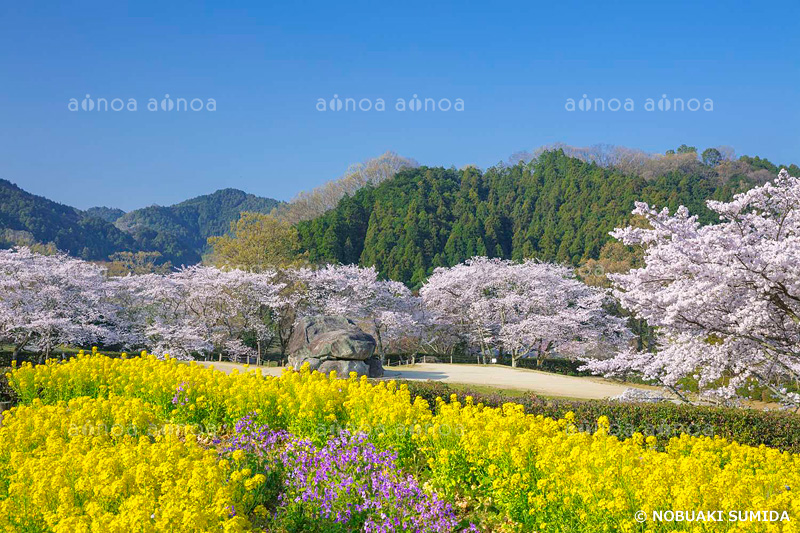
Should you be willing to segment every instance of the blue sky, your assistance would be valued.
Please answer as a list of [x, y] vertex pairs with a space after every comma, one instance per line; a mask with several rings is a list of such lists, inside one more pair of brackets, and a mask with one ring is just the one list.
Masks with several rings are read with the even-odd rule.
[[[165, 205], [227, 186], [288, 201], [298, 190], [311, 188], [341, 174], [349, 164], [392, 150], [428, 165], [492, 165], [515, 152], [558, 141], [576, 145], [610, 143], [660, 152], [685, 142], [700, 147], [730, 145], [740, 154], [762, 155], [776, 162], [800, 162], [800, 37], [795, 26], [800, 17], [799, 2], [502, 2], [160, 2], [0, 2], [0, 175], [31, 191], [80, 208], [103, 205], [132, 209], [155, 203]], [[660, 99], [665, 94], [670, 98], [713, 100], [713, 111], [681, 112], [645, 111], [646, 98]], [[580, 99], [585, 94], [590, 98], [633, 100], [634, 112], [565, 111], [567, 98]], [[386, 111], [317, 111], [318, 97], [330, 101], [334, 96], [386, 101]], [[81, 102], [86, 96], [137, 100], [137, 111], [69, 111], [70, 98]], [[395, 111], [396, 98], [463, 99], [464, 111]], [[148, 99], [215, 99], [216, 111], [147, 111]]]

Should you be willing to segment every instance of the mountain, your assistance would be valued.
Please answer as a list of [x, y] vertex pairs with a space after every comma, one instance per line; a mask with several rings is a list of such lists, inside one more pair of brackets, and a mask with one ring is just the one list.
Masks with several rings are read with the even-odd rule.
[[86, 210], [86, 214], [104, 220], [113, 224], [115, 221], [126, 213], [122, 209], [105, 207], [92, 207]]
[[222, 235], [229, 231], [231, 222], [237, 220], [243, 211], [267, 213], [283, 203], [277, 200], [255, 196], [236, 189], [226, 188], [207, 195], [199, 196], [174, 205], [165, 207], [156, 205], [128, 212], [116, 219], [115, 227], [131, 235], [145, 248], [160, 251], [164, 259], [172, 261], [175, 265], [196, 263], [200, 261], [209, 237]]
[[118, 208], [94, 207], [84, 211], [29, 193], [7, 180], [0, 180], [0, 248], [23, 244], [52, 244], [58, 249], [83, 259], [105, 261], [114, 253], [125, 251], [158, 251], [162, 262], [169, 261], [176, 265], [198, 263], [205, 249], [207, 237], [225, 234], [230, 228], [230, 223], [238, 219], [242, 211], [269, 212], [282, 203], [276, 200], [256, 196], [234, 189], [224, 189], [208, 195], [199, 196], [169, 207], [153, 206], [126, 213]]
[[707, 199], [727, 200], [735, 193], [752, 187], [754, 183], [747, 164], [712, 167], [701, 164], [685, 166], [648, 178], [636, 173], [567, 156], [562, 149], [543, 153], [531, 162], [496, 166], [483, 172], [476, 168], [452, 169], [422, 167], [404, 171], [376, 186], [368, 186], [341, 200], [334, 209], [315, 219], [298, 223], [301, 247], [312, 261], [352, 263], [376, 267], [382, 276], [417, 286], [438, 266], [451, 266], [476, 255], [518, 259], [533, 257], [575, 264], [598, 258], [602, 246], [610, 240], [609, 231], [628, 222], [635, 201], [644, 201], [673, 210], [684, 204], [705, 223], [715, 220], [704, 204]]
[[126, 250], [136, 251], [141, 248], [134, 238], [103, 219], [92, 216], [82, 211], [27, 192], [7, 180], [0, 180], [0, 245], [6, 247], [23, 242], [53, 243], [57, 248], [75, 256], [90, 260], [105, 260], [113, 253]]

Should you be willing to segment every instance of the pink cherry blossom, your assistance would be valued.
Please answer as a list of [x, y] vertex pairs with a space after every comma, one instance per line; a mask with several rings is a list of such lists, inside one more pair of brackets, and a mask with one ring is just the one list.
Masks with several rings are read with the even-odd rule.
[[644, 203], [637, 204], [634, 214], [644, 216], [650, 228], [619, 228], [611, 234], [627, 245], [642, 246], [645, 250], [645, 266], [627, 273], [610, 275], [615, 285], [614, 293], [624, 307], [658, 328], [660, 342], [656, 353], [623, 352], [613, 359], [593, 362], [588, 366], [597, 372], [612, 375], [636, 371], [675, 390], [681, 378], [695, 378], [705, 393], [720, 398], [732, 398], [741, 387], [756, 383], [766, 386], [785, 403], [797, 403], [800, 397], [784, 390], [787, 380], [800, 380], [800, 180], [783, 170], [774, 181], [735, 196], [731, 202], [708, 201], [708, 207], [720, 215], [720, 223], [703, 226], [681, 206], [673, 216], [666, 210], [659, 211]]

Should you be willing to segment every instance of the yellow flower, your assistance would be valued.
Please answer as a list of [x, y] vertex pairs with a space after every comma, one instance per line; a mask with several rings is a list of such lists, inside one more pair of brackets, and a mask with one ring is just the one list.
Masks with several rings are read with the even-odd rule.
[[[601, 415], [595, 434], [577, 431], [574, 413], [566, 413], [561, 421], [528, 414], [514, 402], [495, 409], [471, 401], [413, 399], [406, 386], [355, 378], [340, 380], [306, 369], [265, 378], [254, 372], [227, 374], [197, 365], [157, 359], [149, 354], [115, 360], [96, 353], [84, 353], [66, 362], [51, 361], [34, 367], [27, 362], [11, 370], [9, 380], [22, 402], [6, 413], [0, 431], [0, 531], [15, 531], [14, 517], [24, 517], [50, 531], [244, 531], [252, 528], [247, 519], [269, 514], [256, 498], [267, 477], [243, 468], [244, 451], [232, 453], [232, 461], [221, 460], [187, 424], [231, 426], [241, 417], [256, 412], [259, 422], [309, 438], [332, 423], [369, 432], [376, 446], [396, 450], [402, 466], [424, 473], [422, 487], [475, 510], [494, 509], [508, 531], [535, 531], [545, 523], [549, 531], [566, 531], [577, 522], [584, 531], [638, 531], [633, 514], [662, 509], [697, 509], [788, 510], [792, 518], [800, 512], [800, 456], [765, 447], [749, 447], [717, 437], [676, 437], [659, 444], [656, 438], [635, 434], [628, 440], [610, 435], [611, 419]], [[788, 525], [718, 524], [702, 531], [798, 531], [793, 521]], [[198, 408], [190, 413], [171, 404], [177, 388], [189, 382]], [[661, 523], [657, 531], [679, 530], [687, 524]], [[252, 511], [251, 515], [230, 517], [230, 507]]]

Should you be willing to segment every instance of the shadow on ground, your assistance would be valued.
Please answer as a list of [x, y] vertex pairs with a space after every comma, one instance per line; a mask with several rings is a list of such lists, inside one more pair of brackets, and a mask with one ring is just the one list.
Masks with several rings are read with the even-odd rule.
[[416, 371], [398, 371], [385, 369], [384, 376], [380, 379], [397, 379], [420, 380], [441, 380], [445, 379], [449, 376], [445, 372], [414, 370]]

